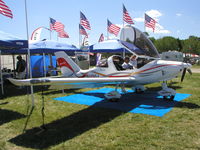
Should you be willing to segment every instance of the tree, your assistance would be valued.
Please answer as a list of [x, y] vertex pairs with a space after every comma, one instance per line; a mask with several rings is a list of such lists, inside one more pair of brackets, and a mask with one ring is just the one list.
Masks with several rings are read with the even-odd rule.
[[179, 50], [180, 48], [179, 49], [179, 44], [176, 38], [170, 36], [166, 36], [166, 37], [161, 38], [155, 41], [155, 43], [154, 43], [159, 52], [162, 52], [172, 50]]
[[183, 41], [183, 52], [192, 53], [196, 54], [200, 54], [200, 44], [199, 37], [193, 36], [189, 36], [189, 38]]
[[178, 51], [182, 51], [183, 47], [183, 42], [178, 38], [177, 37], [178, 47]]
[[154, 37], [149, 37], [149, 38], [152, 42], [154, 44], [156, 40]]
[[143, 32], [148, 38], [149, 34], [148, 32], [147, 32]]

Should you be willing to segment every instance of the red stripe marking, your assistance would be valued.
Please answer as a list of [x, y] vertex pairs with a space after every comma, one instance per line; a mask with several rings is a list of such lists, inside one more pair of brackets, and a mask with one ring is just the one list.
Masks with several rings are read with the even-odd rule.
[[57, 61], [59, 66], [62, 67], [64, 66], [68, 68], [73, 72], [75, 72], [69, 63], [63, 58], [58, 58]]

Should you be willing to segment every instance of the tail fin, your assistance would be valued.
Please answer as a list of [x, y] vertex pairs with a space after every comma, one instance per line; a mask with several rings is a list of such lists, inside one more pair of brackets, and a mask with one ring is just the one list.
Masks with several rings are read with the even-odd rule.
[[58, 51], [60, 52], [55, 52], [55, 57], [56, 55], [57, 62], [61, 69], [61, 72], [63, 76], [67, 76], [68, 77], [77, 75], [75, 74], [80, 71], [80, 67], [67, 55], [64, 51]]

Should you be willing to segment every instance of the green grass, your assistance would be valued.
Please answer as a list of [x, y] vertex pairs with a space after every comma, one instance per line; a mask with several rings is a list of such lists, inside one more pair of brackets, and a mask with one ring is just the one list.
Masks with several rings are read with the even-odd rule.
[[193, 67], [191, 68], [200, 69], [200, 65], [195, 65], [197, 64], [191, 66]]
[[[168, 113], [163, 117], [158, 117], [141, 114], [125, 113], [109, 109], [97, 108], [51, 100], [54, 98], [81, 92], [89, 90], [90, 89], [72, 90], [66, 90], [64, 95], [61, 91], [47, 90], [44, 91], [45, 97], [45, 120], [47, 131], [40, 133], [40, 125], [42, 124], [41, 113], [41, 89], [37, 87], [35, 95], [36, 106], [27, 127], [27, 131], [22, 134], [23, 127], [26, 119], [24, 116], [26, 113], [27, 99], [26, 90], [17, 90], [12, 86], [6, 87], [6, 92], [8, 96], [0, 101], [0, 149], [5, 150], [42, 149], [60, 149], [79, 150], [77, 149], [89, 150], [102, 149], [111, 150], [115, 149], [136, 150], [146, 149], [151, 150], [158, 149], [171, 150], [175, 149], [179, 150], [184, 149], [200, 149], [200, 86], [200, 74], [194, 74], [191, 76], [187, 75], [183, 83], [179, 83], [180, 78], [173, 80], [172, 87], [181, 93], [188, 93], [193, 95], [188, 98], [174, 107], [172, 111]], [[145, 86], [150, 90], [160, 89], [160, 83]]]

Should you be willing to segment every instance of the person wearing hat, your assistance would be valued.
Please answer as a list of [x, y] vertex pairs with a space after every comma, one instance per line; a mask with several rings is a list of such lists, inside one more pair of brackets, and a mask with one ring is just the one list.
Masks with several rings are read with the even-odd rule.
[[16, 68], [17, 76], [16, 77], [20, 79], [24, 79], [25, 77], [26, 73], [25, 69], [26, 71], [26, 63], [24, 59], [23, 60], [21, 55], [19, 55], [18, 57], [17, 55], [17, 60], [18, 60]]

